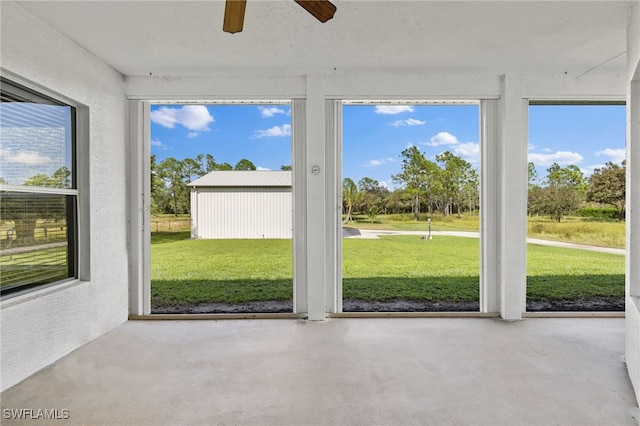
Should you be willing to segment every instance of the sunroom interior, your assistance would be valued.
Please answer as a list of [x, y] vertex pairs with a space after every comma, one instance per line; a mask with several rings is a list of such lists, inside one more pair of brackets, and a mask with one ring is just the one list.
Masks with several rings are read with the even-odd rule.
[[[347, 370], [333, 357], [341, 348], [331, 343], [334, 336], [366, 353], [405, 333], [406, 342], [419, 335], [463, 329], [474, 330], [526, 360], [518, 339], [583, 339], [575, 351], [596, 350], [587, 344], [591, 331], [622, 358], [609, 378], [626, 390], [620, 422], [637, 420], [640, 394], [640, 72], [640, 1], [337, 1], [335, 18], [320, 24], [292, 0], [248, 0], [243, 31], [232, 35], [222, 30], [225, 1], [11, 1], [0, 2], [1, 30], [0, 70], [3, 81], [76, 109], [75, 187], [61, 192], [77, 198], [76, 266], [69, 279], [4, 295], [0, 303], [3, 410], [50, 408], [37, 395], [43, 380], [71, 381], [65, 362], [86, 374], [92, 358], [115, 372], [137, 370], [131, 377], [148, 380], [142, 384], [124, 380], [113, 386], [161, 390], [170, 376], [141, 376], [144, 362], [134, 363], [126, 351], [101, 357], [93, 345], [120, 345], [140, 352], [153, 347], [135, 345], [150, 338], [174, 348], [182, 342], [195, 358], [220, 349], [238, 370], [271, 355], [270, 341], [286, 344], [282, 335], [304, 333], [309, 349], [292, 350], [285, 357], [291, 368], [278, 364], [271, 381], [293, 376], [305, 390], [295, 398], [291, 387], [281, 391], [287, 403], [266, 396], [265, 407], [279, 407], [279, 416], [259, 418], [261, 411], [240, 397], [243, 386], [261, 389], [263, 378], [227, 377], [214, 385], [228, 405], [206, 414], [204, 406], [182, 400], [175, 410], [191, 410], [190, 423], [386, 423], [471, 422], [458, 412], [455, 393], [439, 395], [439, 401], [407, 415], [408, 403], [420, 403], [403, 392], [422, 392], [408, 372], [422, 367], [408, 364], [405, 380], [395, 384], [392, 374], [381, 374], [387, 385], [399, 392], [377, 410], [364, 410], [362, 401], [325, 396], [372, 384], [361, 369], [375, 369], [375, 364], [346, 357]], [[261, 102], [275, 99], [292, 101], [293, 178], [294, 314], [283, 320], [153, 322], [150, 305], [149, 236], [149, 106], [161, 103]], [[354, 99], [371, 103], [382, 99], [392, 104], [468, 101], [480, 105], [481, 176], [480, 223], [480, 310], [470, 318], [399, 318], [355, 319], [343, 314], [340, 275], [341, 156], [341, 106]], [[626, 308], [624, 318], [528, 318], [526, 306], [527, 137], [529, 100], [573, 102], [625, 102], [627, 111], [626, 262]], [[488, 425], [521, 421], [526, 424], [582, 420], [596, 424], [589, 396], [578, 393], [567, 404], [569, 412], [537, 410], [543, 399], [526, 399], [530, 413], [491, 410], [502, 404], [486, 398], [471, 410]], [[342, 390], [340, 381], [317, 382], [320, 367], [358, 379]], [[91, 414], [76, 413], [76, 421], [99, 423], [104, 404]], [[255, 352], [242, 364], [243, 338], [255, 341]], [[428, 342], [423, 353], [446, 365], [448, 356], [428, 350]], [[224, 351], [208, 341], [228, 342], [231, 334], [237, 336]], [[389, 363], [405, 354], [380, 351]], [[120, 422], [145, 422], [135, 417], [118, 417]], [[452, 369], [463, 370], [464, 361], [452, 361]], [[473, 345], [474, 333], [458, 335]], [[342, 417], [338, 407], [359, 413]], [[18, 158], [3, 148], [4, 161]], [[573, 356], [569, 345], [557, 356]], [[133, 409], [132, 402], [122, 401], [122, 410]], [[180, 423], [179, 417], [165, 417], [165, 422]], [[18, 190], [2, 183], [3, 193]], [[493, 376], [515, 373], [496, 369]], [[447, 338], [430, 344], [448, 346]], [[464, 373], [473, 384], [474, 370]], [[153, 397], [142, 402], [151, 410]], [[543, 400], [563, 406], [563, 400]], [[374, 346], [356, 346], [364, 340]]]

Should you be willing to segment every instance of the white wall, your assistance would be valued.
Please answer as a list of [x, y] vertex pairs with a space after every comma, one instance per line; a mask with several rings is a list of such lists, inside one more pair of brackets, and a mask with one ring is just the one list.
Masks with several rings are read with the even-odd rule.
[[640, 2], [635, 2], [629, 22], [627, 38], [628, 42], [627, 56], [628, 62], [628, 81], [629, 88], [627, 96], [627, 206], [626, 212], [627, 222], [626, 309], [626, 361], [630, 377], [635, 390], [638, 402], [640, 406], [640, 184], [640, 37]]
[[271, 238], [292, 239], [292, 197], [291, 188], [258, 188], [215, 188], [197, 187], [191, 189], [192, 223], [192, 238], [205, 239], [250, 239]]
[[90, 116], [89, 175], [88, 195], [90, 200], [90, 280], [78, 281], [20, 296], [0, 302], [1, 338], [1, 386], [3, 390], [13, 385], [77, 348], [125, 321], [128, 315], [128, 276], [126, 199], [125, 110], [124, 86], [122, 76], [75, 43], [39, 20], [14, 3], [2, 1], [1, 42], [3, 76], [13, 76], [60, 94], [88, 107]]

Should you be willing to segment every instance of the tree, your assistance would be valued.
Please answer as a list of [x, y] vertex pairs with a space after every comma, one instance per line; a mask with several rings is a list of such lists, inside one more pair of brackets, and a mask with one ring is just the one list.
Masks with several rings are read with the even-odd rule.
[[587, 182], [581, 170], [575, 165], [569, 165], [565, 167], [560, 167], [556, 162], [547, 169], [548, 174], [546, 180], [547, 184], [551, 185], [573, 187], [577, 192], [578, 196], [585, 197], [586, 195]]
[[283, 171], [290, 171], [292, 170], [292, 166], [290, 165], [281, 165], [280, 170]]
[[217, 170], [219, 165], [215, 162], [215, 158], [210, 154], [202, 155], [204, 154], [200, 154], [196, 156], [196, 161], [200, 164], [200, 168], [203, 172], [203, 175], [211, 172]]
[[473, 184], [477, 189], [477, 176], [470, 163], [448, 151], [446, 151], [436, 156], [436, 161], [442, 164], [440, 179], [445, 202], [444, 215], [452, 214], [453, 206], [456, 205], [458, 217], [461, 215], [461, 206], [466, 194], [469, 194], [473, 189]]
[[349, 178], [345, 178], [343, 181], [343, 204], [346, 209], [346, 216], [344, 222], [345, 224], [352, 220], [352, 214], [356, 201], [358, 193], [357, 187], [353, 180]]
[[617, 210], [619, 219], [623, 220], [625, 216], [626, 200], [625, 196], [626, 186], [626, 160], [620, 166], [612, 162], [608, 162], [603, 168], [596, 168], [590, 178], [587, 193], [587, 199], [598, 203], [611, 205]]
[[235, 165], [234, 170], [249, 171], [251, 171], [256, 170], [256, 166], [250, 161], [246, 159], [242, 159]]
[[176, 217], [180, 213], [184, 212], [189, 213], [189, 196], [186, 185], [185, 178], [186, 176], [183, 169], [183, 162], [169, 156], [158, 165], [158, 177], [162, 180], [171, 200], [172, 208], [172, 212]]
[[187, 184], [199, 177], [204, 176], [205, 173], [200, 163], [193, 159], [189, 158], [185, 158], [182, 162], [182, 168], [184, 177]]
[[383, 186], [381, 186], [377, 180], [367, 177], [363, 177], [358, 183], [358, 206], [361, 211], [368, 214], [370, 213], [376, 216], [385, 208], [385, 200], [389, 193], [389, 190]]
[[563, 167], [554, 162], [547, 170], [548, 174], [542, 186], [536, 186], [530, 187], [528, 200], [530, 214], [547, 214], [554, 220], [560, 222], [565, 215], [575, 211], [584, 200], [586, 191], [586, 181], [582, 173], [578, 167], [574, 165]]
[[414, 220], [417, 221], [419, 217], [420, 207], [420, 196], [425, 190], [427, 186], [427, 177], [428, 161], [417, 147], [412, 146], [402, 151], [401, 155], [402, 161], [401, 165], [402, 169], [401, 173], [391, 176], [394, 182], [402, 185], [412, 196], [412, 210]]
[[163, 179], [159, 176], [159, 172], [155, 154], [151, 154], [150, 161], [150, 172], [151, 207], [152, 213], [157, 214], [166, 212], [166, 207], [168, 204], [168, 197]]
[[535, 165], [533, 162], [528, 162], [528, 187], [531, 188], [536, 185], [538, 180], [538, 176]]
[[233, 168], [230, 164], [225, 162], [217, 165], [217, 169], [216, 170], [222, 171], [226, 171], [233, 170]]

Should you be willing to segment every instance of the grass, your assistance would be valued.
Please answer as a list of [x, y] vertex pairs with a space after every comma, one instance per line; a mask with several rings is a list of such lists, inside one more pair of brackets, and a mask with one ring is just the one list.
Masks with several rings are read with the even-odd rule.
[[574, 300], [579, 298], [602, 297], [623, 297], [625, 289], [625, 256], [619, 255], [589, 251], [538, 246], [529, 244], [527, 252], [528, 259], [527, 282], [527, 299], [537, 301], [553, 299], [558, 300]]
[[[255, 301], [288, 301], [292, 299], [292, 245], [290, 240], [190, 240], [188, 232], [175, 233], [157, 233], [152, 236], [152, 302], [155, 307], [218, 302], [234, 304]], [[476, 238], [439, 237], [426, 241], [416, 236], [387, 236], [380, 239], [343, 239], [343, 298], [371, 301], [407, 300], [416, 301], [477, 301], [479, 296], [479, 244]], [[622, 297], [624, 293], [624, 256], [570, 249], [546, 247], [530, 245], [528, 251], [528, 282], [527, 295], [530, 300], [554, 300], [596, 297]]]
[[216, 302], [235, 304], [256, 301], [281, 301], [292, 300], [292, 244], [290, 240], [191, 240], [189, 232], [161, 233], [152, 234], [151, 247], [151, 297], [154, 306], [159, 307]]
[[529, 218], [527, 233], [529, 237], [556, 241], [560, 241], [604, 247], [621, 248], [625, 248], [625, 222], [588, 221], [570, 217], [564, 220], [560, 223], [543, 218], [535, 217], [537, 218]]

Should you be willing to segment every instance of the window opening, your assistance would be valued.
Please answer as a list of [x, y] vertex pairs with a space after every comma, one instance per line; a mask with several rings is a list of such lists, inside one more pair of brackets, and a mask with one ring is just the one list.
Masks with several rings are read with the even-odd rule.
[[208, 313], [293, 312], [292, 203], [291, 107], [288, 102], [260, 104], [176, 104], [152, 105], [150, 113], [151, 125], [151, 313]]
[[624, 103], [594, 103], [530, 102], [529, 110], [528, 187], [527, 311], [623, 311], [625, 288], [625, 148], [626, 126], [626, 111]]
[[343, 311], [479, 311], [480, 258], [479, 251], [479, 105], [473, 102], [425, 103], [362, 102], [352, 101], [343, 104], [342, 193], [342, 267]]

